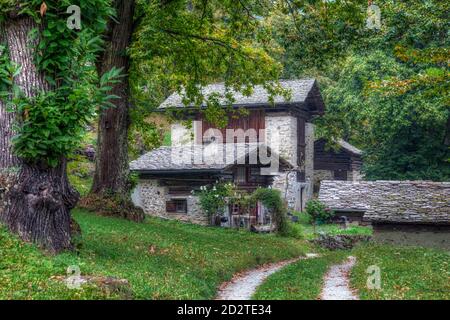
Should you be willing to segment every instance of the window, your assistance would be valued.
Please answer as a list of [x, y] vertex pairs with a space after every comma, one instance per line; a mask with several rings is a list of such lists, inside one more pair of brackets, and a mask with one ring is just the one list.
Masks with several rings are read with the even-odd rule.
[[167, 212], [180, 213], [187, 213], [187, 200], [185, 199], [171, 199], [173, 200], [166, 201], [166, 210]]
[[237, 184], [243, 184], [247, 183], [247, 168], [245, 167], [237, 167], [235, 171], [234, 178], [234, 182]]

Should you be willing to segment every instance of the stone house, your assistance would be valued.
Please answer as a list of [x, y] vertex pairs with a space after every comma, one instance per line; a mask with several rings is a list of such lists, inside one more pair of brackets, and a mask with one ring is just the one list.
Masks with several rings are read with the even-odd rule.
[[[182, 111], [182, 118], [171, 126], [171, 146], [160, 147], [131, 162], [130, 169], [139, 174], [139, 183], [133, 193], [133, 202], [149, 214], [199, 223], [206, 223], [207, 218], [198, 205], [198, 200], [193, 191], [216, 181], [232, 181], [242, 192], [250, 192], [259, 187], [272, 187], [280, 190], [290, 210], [302, 210], [313, 194], [315, 144], [313, 118], [324, 114], [325, 108], [317, 82], [313, 79], [280, 81], [282, 87], [291, 91], [291, 98], [287, 100], [280, 96], [274, 97], [274, 103], [269, 102], [269, 93], [261, 86], [256, 86], [249, 97], [233, 91], [234, 104], [230, 107], [224, 100], [222, 104], [229, 114], [229, 120], [226, 128], [219, 129], [207, 122], [197, 108], [184, 105], [182, 97], [177, 93], [172, 94], [159, 107], [159, 111], [173, 110]], [[226, 209], [226, 224], [233, 226], [237, 214], [241, 223], [247, 226], [265, 223], [264, 208], [259, 207], [247, 217], [242, 218], [238, 208], [230, 207]], [[213, 94], [223, 98], [226, 89], [223, 83], [204, 86], [203, 93], [206, 98]], [[233, 111], [247, 109], [245, 115]], [[186, 120], [192, 120], [192, 126], [185, 125]], [[351, 164], [345, 168], [354, 168]]]
[[332, 209], [344, 215], [361, 215], [363, 220], [372, 224], [374, 231], [374, 240], [403, 245], [417, 245], [450, 249], [450, 182], [412, 181], [335, 181], [322, 181], [319, 195], [319, 199]]

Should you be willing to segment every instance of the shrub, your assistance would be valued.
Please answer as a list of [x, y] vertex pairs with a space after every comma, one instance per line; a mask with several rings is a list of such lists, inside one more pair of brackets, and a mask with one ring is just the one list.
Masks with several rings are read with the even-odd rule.
[[319, 223], [323, 223], [327, 222], [333, 217], [335, 213], [331, 209], [327, 208], [321, 201], [314, 199], [313, 200], [309, 200], [306, 204], [306, 212], [311, 218], [314, 226]]
[[287, 223], [287, 229], [286, 236], [297, 239], [304, 239], [304, 231], [302, 227], [299, 223], [296, 223], [289, 221]]
[[303, 224], [311, 224], [312, 222], [312, 218], [308, 213], [304, 212], [301, 212], [295, 211], [291, 213], [298, 218], [298, 223]]
[[227, 183], [217, 183], [211, 186], [202, 186], [199, 191], [194, 193], [199, 197], [199, 203], [202, 209], [208, 216], [210, 218], [215, 215], [223, 214], [223, 209], [226, 205], [229, 197], [233, 196], [235, 188], [233, 184]]

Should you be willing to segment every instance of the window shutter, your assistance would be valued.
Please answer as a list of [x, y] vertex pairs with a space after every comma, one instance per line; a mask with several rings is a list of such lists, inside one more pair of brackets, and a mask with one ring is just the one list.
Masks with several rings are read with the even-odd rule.
[[171, 201], [166, 201], [166, 211], [169, 212], [176, 212], [176, 203], [174, 201], [170, 200]]

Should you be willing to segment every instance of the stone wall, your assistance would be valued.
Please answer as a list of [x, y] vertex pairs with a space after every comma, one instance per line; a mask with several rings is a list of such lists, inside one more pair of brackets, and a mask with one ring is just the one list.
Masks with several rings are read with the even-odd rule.
[[417, 225], [417, 226], [389, 224], [381, 225], [374, 225], [373, 239], [378, 242], [404, 246], [418, 246], [434, 248], [438, 248], [450, 251], [450, 226], [437, 226]]
[[[147, 179], [142, 179], [133, 192], [132, 199], [134, 204], [142, 208], [146, 214], [163, 218], [176, 219], [182, 221], [190, 222], [200, 224], [207, 224], [208, 222], [207, 216], [203, 212], [199, 204], [198, 197], [192, 195], [184, 196], [171, 196], [167, 194], [167, 188], [159, 186], [157, 180]], [[171, 200], [172, 199], [186, 199], [187, 203], [187, 213], [178, 213], [166, 212], [166, 201]]]
[[279, 155], [291, 163], [294, 167], [297, 166], [297, 118], [285, 113], [266, 114], [265, 121], [265, 126], [266, 130], [265, 135], [265, 140], [269, 147], [274, 147], [275, 144], [279, 149]]
[[[321, 181], [326, 180], [334, 180], [334, 171], [330, 170], [314, 170], [313, 184], [314, 186], [314, 192], [318, 192], [320, 188], [320, 185]], [[363, 176], [360, 171], [356, 170], [351, 170], [353, 171], [347, 171], [347, 181], [359, 181], [363, 180]]]
[[360, 181], [364, 179], [364, 177], [360, 170], [353, 170], [348, 172], [348, 181]]
[[319, 192], [320, 185], [321, 181], [326, 180], [332, 180], [334, 179], [334, 175], [333, 171], [329, 170], [314, 170], [314, 175], [313, 182], [314, 190], [315, 192]]
[[322, 181], [319, 195], [319, 199], [331, 208], [344, 210], [355, 209], [366, 211], [364, 218], [375, 223], [443, 224], [450, 225], [450, 182], [410, 181], [359, 181], [355, 182], [343, 181]]
[[301, 209], [300, 197], [301, 187], [306, 184], [297, 182], [297, 174], [295, 171], [287, 172], [281, 172], [274, 177], [272, 184], [272, 188], [280, 190], [282, 198], [286, 200], [289, 209], [292, 210], [300, 211]]
[[146, 214], [161, 216], [165, 215], [165, 208], [166, 188], [158, 186], [157, 180], [149, 180], [141, 180], [135, 190], [139, 193], [138, 201], [135, 202], [135, 205], [141, 204], [140, 205]]
[[314, 134], [315, 130], [313, 123], [306, 123], [305, 128], [305, 140], [306, 144], [305, 165], [305, 175], [307, 186], [305, 189], [305, 199], [308, 200], [312, 198], [313, 194], [314, 167], [314, 144], [315, 138]]

